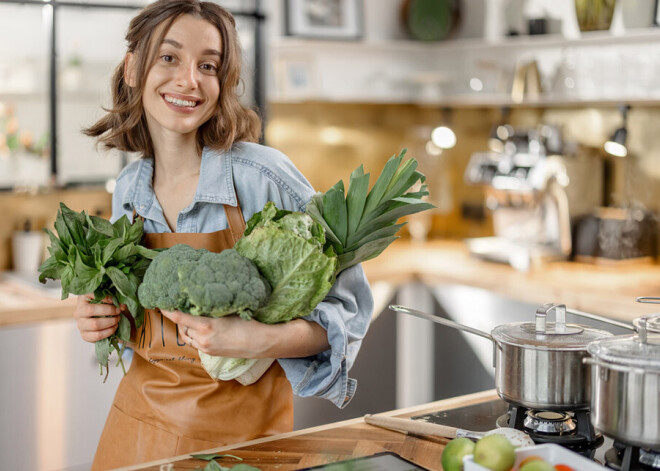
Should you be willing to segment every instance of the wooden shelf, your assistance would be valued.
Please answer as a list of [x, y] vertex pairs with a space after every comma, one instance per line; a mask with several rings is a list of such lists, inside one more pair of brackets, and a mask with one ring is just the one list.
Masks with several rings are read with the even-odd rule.
[[[660, 106], [660, 87], [649, 81], [648, 76], [655, 76], [660, 53], [660, 27], [625, 31], [622, 35], [608, 31], [588, 32], [574, 38], [555, 35], [516, 36], [494, 40], [478, 39], [461, 39], [430, 43], [407, 40], [347, 41], [313, 40], [290, 37], [281, 38], [270, 46], [276, 75], [269, 101], [273, 103], [328, 102], [338, 103], [409, 104], [424, 106], [479, 107], [553, 107], [615, 106], [625, 103], [635, 106]], [[583, 80], [593, 74], [592, 80], [598, 84], [605, 78], [618, 75], [621, 91], [620, 96], [612, 93], [613, 84], [588, 91], [576, 88], [560, 95], [556, 92], [543, 94], [538, 98], [515, 102], [508, 93], [467, 92], [462, 82], [481, 71], [484, 79], [492, 81], [489, 90], [495, 90], [493, 82], [505, 78], [510, 83], [515, 65], [536, 60], [544, 82], [551, 83], [559, 66], [571, 57], [580, 65], [584, 57], [594, 60], [592, 69], [582, 67], [575, 76]], [[300, 73], [307, 74], [308, 84], [301, 86], [286, 81], [300, 79]], [[440, 92], [428, 94], [421, 91], [426, 88], [445, 89]], [[624, 75], [626, 68], [634, 67], [635, 73]], [[492, 70], [480, 69], [485, 61]]]

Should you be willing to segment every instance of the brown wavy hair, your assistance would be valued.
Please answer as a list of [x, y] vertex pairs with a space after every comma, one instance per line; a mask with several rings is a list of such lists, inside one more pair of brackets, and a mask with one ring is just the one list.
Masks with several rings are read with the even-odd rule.
[[[195, 0], [159, 0], [142, 9], [131, 21], [126, 37], [129, 52], [135, 55], [135, 88], [126, 83], [124, 74], [126, 57], [116, 68], [112, 80], [113, 103], [110, 109], [103, 108], [108, 113], [93, 125], [83, 130], [84, 134], [96, 138], [105, 149], [116, 149], [129, 152], [140, 152], [144, 156], [153, 156], [153, 147], [142, 104], [142, 95], [147, 75], [153, 63], [161, 42], [176, 19], [186, 14], [208, 21], [217, 28], [221, 36], [221, 62], [218, 72], [220, 91], [217, 107], [214, 115], [200, 127], [197, 133], [197, 146], [200, 153], [204, 146], [220, 150], [228, 149], [237, 141], [258, 141], [261, 131], [261, 124], [258, 114], [240, 104], [237, 89], [240, 81], [241, 51], [234, 18], [227, 10], [211, 2]], [[154, 38], [156, 30], [161, 24], [165, 25], [158, 38]]]

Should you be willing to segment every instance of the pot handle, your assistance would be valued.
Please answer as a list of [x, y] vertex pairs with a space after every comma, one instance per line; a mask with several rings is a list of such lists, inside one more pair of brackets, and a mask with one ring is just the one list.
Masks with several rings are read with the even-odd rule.
[[547, 303], [536, 309], [535, 326], [535, 330], [537, 333], [544, 334], [547, 332], [547, 314], [553, 310], [555, 311], [555, 333], [562, 333], [566, 332], [566, 306], [563, 304]]
[[640, 297], [637, 297], [636, 300], [637, 302], [644, 303], [660, 304], [660, 297], [655, 297], [644, 296]]
[[495, 341], [491, 335], [487, 333], [477, 329], [463, 325], [447, 319], [400, 305], [390, 305], [389, 309], [393, 311], [400, 312], [422, 318], [437, 323], [460, 330], [483, 337], [491, 341], [495, 344]]
[[609, 324], [622, 328], [633, 331], [636, 329], [633, 325], [618, 321], [594, 314], [572, 309], [566, 309], [567, 313], [581, 317], [590, 319]]

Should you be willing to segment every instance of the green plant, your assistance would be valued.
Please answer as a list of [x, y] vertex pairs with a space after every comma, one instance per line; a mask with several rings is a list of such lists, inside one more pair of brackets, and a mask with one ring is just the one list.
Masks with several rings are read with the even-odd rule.
[[138, 219], [133, 225], [125, 215], [114, 223], [96, 216], [90, 216], [84, 211], [79, 213], [71, 210], [62, 202], [53, 226], [57, 235], [48, 229], [44, 229], [50, 238], [49, 257], [39, 268], [39, 280], [43, 283], [48, 279], [62, 280], [62, 299], [66, 299], [70, 294], [81, 295], [94, 293], [93, 303], [100, 303], [109, 296], [115, 306], [126, 304], [128, 311], [122, 311], [117, 331], [108, 338], [100, 340], [95, 343], [96, 356], [102, 371], [105, 366], [107, 379], [109, 354], [114, 350], [118, 352], [118, 363], [126, 373], [122, 360], [123, 347], [118, 343], [130, 341], [131, 321], [138, 327], [142, 325], [143, 319], [143, 309], [138, 300], [137, 289], [151, 261], [156, 255], [158, 251], [148, 249], [141, 245], [143, 233], [143, 222]]
[[[201, 316], [220, 317], [232, 314], [237, 314], [248, 320], [252, 317], [252, 313], [267, 303], [270, 295], [271, 289], [269, 284], [260, 274], [257, 268], [251, 260], [241, 255], [234, 249], [230, 249], [217, 253], [205, 253], [195, 262], [188, 262], [181, 265], [178, 269], [178, 274], [181, 291], [191, 306], [190, 314]], [[167, 256], [166, 252], [161, 256]]]

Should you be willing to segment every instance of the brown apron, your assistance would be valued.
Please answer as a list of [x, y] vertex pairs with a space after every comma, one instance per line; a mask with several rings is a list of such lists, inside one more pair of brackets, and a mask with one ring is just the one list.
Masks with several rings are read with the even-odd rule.
[[[293, 430], [293, 412], [292, 389], [279, 363], [275, 362], [257, 382], [245, 387], [236, 381], [217, 381], [212, 379], [202, 367], [197, 350], [181, 342], [176, 325], [156, 310], [146, 310], [143, 328], [139, 329], [131, 346], [134, 352], [129, 371], [120, 383], [97, 449], [92, 470], [105, 470], [189, 453]], [[212, 233], [145, 233], [145, 245], [152, 248], [172, 246], [181, 243], [218, 252], [231, 247], [242, 235], [245, 224], [240, 208], [224, 205], [230, 228]]]

